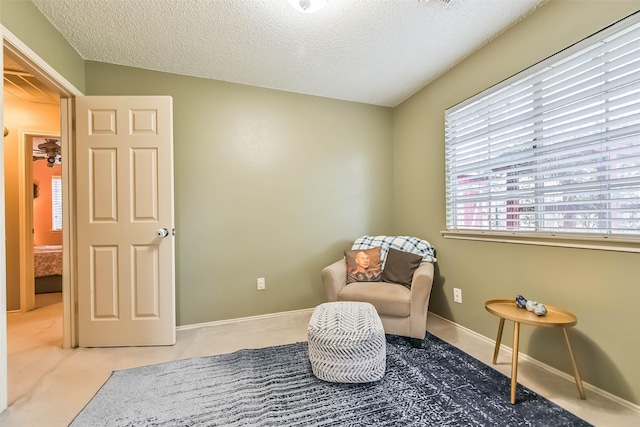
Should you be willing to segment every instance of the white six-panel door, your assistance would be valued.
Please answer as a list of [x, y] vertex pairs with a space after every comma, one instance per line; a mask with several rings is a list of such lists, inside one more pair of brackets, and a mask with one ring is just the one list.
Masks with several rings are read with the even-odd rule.
[[174, 263], [173, 154], [172, 98], [156, 96], [134, 97], [100, 97], [78, 97], [76, 103], [76, 160], [78, 295], [78, 333], [80, 347], [111, 346], [169, 345], [175, 344], [175, 290]]

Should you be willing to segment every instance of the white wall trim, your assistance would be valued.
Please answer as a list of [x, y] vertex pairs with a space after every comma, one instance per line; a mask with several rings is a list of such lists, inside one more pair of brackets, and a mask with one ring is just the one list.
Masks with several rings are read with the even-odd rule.
[[176, 327], [176, 331], [180, 331], [200, 328], [212, 326], [217, 326], [259, 320], [270, 319], [287, 316], [294, 314], [312, 313], [315, 308], [311, 308], [307, 309], [304, 309], [282, 312], [273, 313], [261, 315], [215, 321], [195, 324], [185, 325]]
[[[619, 397], [588, 383], [583, 381], [584, 388], [631, 410], [640, 414], [640, 406]], [[551, 366], [532, 358], [526, 354], [520, 353], [518, 359], [528, 362], [575, 384], [575, 379], [574, 377]], [[436, 317], [440, 320], [447, 323], [461, 333], [471, 335], [494, 346], [496, 341], [467, 328], [453, 322], [434, 313], [430, 312], [427, 315]], [[510, 361], [512, 356], [512, 348], [501, 343], [500, 351], [508, 354]]]
[[581, 235], [573, 233], [537, 233], [465, 230], [445, 230], [440, 232], [445, 239], [465, 240], [532, 245], [575, 248], [581, 249], [602, 250], [624, 252], [640, 253], [640, 240], [635, 236], [597, 236]]
[[[0, 271], [4, 272], [0, 277], [0, 414], [8, 407], [8, 359], [7, 336], [7, 319], [6, 280], [6, 241], [5, 218], [5, 197], [4, 166], [4, 137], [0, 151], [0, 242], [5, 243], [0, 245]], [[4, 121], [4, 89], [0, 95], [0, 113]], [[3, 58], [0, 57], [0, 65], [3, 65]]]
[[63, 348], [77, 347], [78, 343], [77, 316], [77, 279], [75, 267], [76, 263], [76, 221], [75, 202], [76, 198], [75, 189], [75, 172], [71, 165], [75, 164], [74, 150], [72, 150], [73, 126], [73, 115], [74, 98], [60, 98], [60, 134], [62, 158], [66, 160], [62, 168], [63, 192], [62, 198], [63, 226], [62, 242], [63, 246], [62, 294], [63, 298]]

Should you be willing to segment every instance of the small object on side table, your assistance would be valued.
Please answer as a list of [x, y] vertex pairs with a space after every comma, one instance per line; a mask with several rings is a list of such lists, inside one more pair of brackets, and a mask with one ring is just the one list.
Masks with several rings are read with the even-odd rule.
[[526, 303], [526, 309], [529, 311], [534, 311], [535, 306], [539, 303], [537, 301], [529, 300]]
[[517, 295], [517, 296], [515, 299], [516, 304], [518, 308], [526, 308], [527, 300], [521, 295]]
[[543, 316], [547, 314], [547, 310], [543, 303], [538, 303], [534, 308], [534, 313], [539, 316]]

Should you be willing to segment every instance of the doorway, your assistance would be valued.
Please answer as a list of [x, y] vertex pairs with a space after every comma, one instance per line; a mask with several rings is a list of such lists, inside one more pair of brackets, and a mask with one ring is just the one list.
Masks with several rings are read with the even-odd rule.
[[[58, 154], [61, 149], [50, 149], [51, 145], [44, 139], [59, 140], [60, 128], [60, 96], [47, 89], [38, 81], [17, 61], [4, 52], [4, 125], [7, 133], [4, 138], [5, 215], [5, 225], [7, 232], [6, 298], [8, 311], [19, 310], [25, 312], [34, 309], [34, 242], [40, 245], [44, 242], [61, 244], [62, 229], [55, 230], [54, 224], [39, 216], [34, 217], [34, 207], [38, 206], [40, 212], [51, 205], [51, 177], [45, 182], [38, 182], [55, 169], [58, 177], [62, 177]], [[48, 158], [46, 150], [40, 150], [39, 145], [53, 153], [51, 167], [42, 168]], [[34, 181], [33, 173], [39, 175]]]
[[[60, 139], [60, 96], [45, 87], [30, 74], [22, 64], [3, 52], [3, 105], [5, 133], [4, 142], [5, 217], [7, 256], [6, 264], [7, 326], [7, 358], [13, 373], [17, 369], [28, 369], [35, 373], [38, 367], [21, 366], [18, 354], [26, 348], [44, 346], [62, 347], [63, 330], [62, 325], [62, 229], [60, 220], [55, 225], [52, 220], [53, 200], [53, 177], [62, 178], [62, 167], [59, 159], [54, 157], [51, 167], [47, 167], [47, 158], [37, 146], [48, 147], [46, 139]], [[21, 397], [22, 390], [26, 385], [10, 376], [7, 399], [10, 403]], [[33, 253], [46, 250], [46, 246], [60, 248], [57, 253]], [[44, 344], [40, 342], [45, 331], [50, 341]], [[32, 327], [27, 329], [24, 318], [28, 319]], [[39, 263], [33, 263], [37, 255]], [[61, 202], [56, 200], [57, 205], [61, 208]], [[37, 295], [37, 291], [47, 291]]]
[[[37, 85], [40, 89], [45, 88], [58, 96], [59, 119], [58, 123], [62, 155], [69, 165], [73, 164], [73, 153], [70, 149], [71, 139], [73, 98], [83, 94], [27, 46], [10, 32], [3, 27], [3, 59], [9, 57], [25, 69], [41, 85]], [[64, 348], [75, 347], [77, 343], [75, 312], [71, 309], [76, 306], [75, 283], [75, 262], [71, 254], [75, 249], [74, 213], [72, 209], [75, 203], [71, 183], [73, 179], [73, 170], [63, 164], [62, 170], [63, 186], [63, 229], [62, 233], [63, 245], [63, 279], [62, 283], [63, 293], [62, 344]], [[3, 303], [0, 309], [0, 335], [4, 339], [0, 339], [0, 412], [7, 407], [7, 385], [8, 381], [6, 336], [6, 302], [4, 297], [8, 294], [5, 280], [0, 280], [0, 291]], [[14, 266], [16, 261], [11, 257], [18, 257], [17, 253], [6, 252], [1, 253], [7, 267]], [[8, 241], [10, 233], [19, 232], [6, 226], [5, 220], [3, 233]], [[7, 166], [11, 167], [10, 161], [5, 161], [1, 168], [4, 176]], [[17, 196], [4, 190], [4, 199]], [[10, 84], [4, 79], [3, 86]]]
[[[24, 152], [25, 172], [29, 169], [31, 173], [26, 173], [24, 179], [27, 191], [21, 192], [27, 198], [18, 202], [24, 205], [25, 217], [22, 229], [25, 257], [20, 261], [34, 264], [32, 275], [26, 265], [20, 270], [27, 273], [21, 283], [20, 293], [35, 293], [35, 303], [33, 307], [21, 303], [21, 311], [25, 312], [62, 301], [62, 173], [60, 141], [59, 135], [52, 133], [47, 134], [27, 135], [24, 142]], [[59, 112], [54, 108], [55, 116], [59, 122]], [[25, 302], [31, 299], [23, 298]], [[33, 248], [32, 252], [27, 249]], [[31, 288], [33, 282], [35, 287]]]

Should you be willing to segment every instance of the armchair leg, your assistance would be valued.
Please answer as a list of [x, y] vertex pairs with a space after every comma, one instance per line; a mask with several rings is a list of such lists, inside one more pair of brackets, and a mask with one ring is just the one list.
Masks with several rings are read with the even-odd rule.
[[411, 344], [413, 348], [417, 348], [418, 349], [422, 348], [422, 340], [415, 338], [410, 338]]

